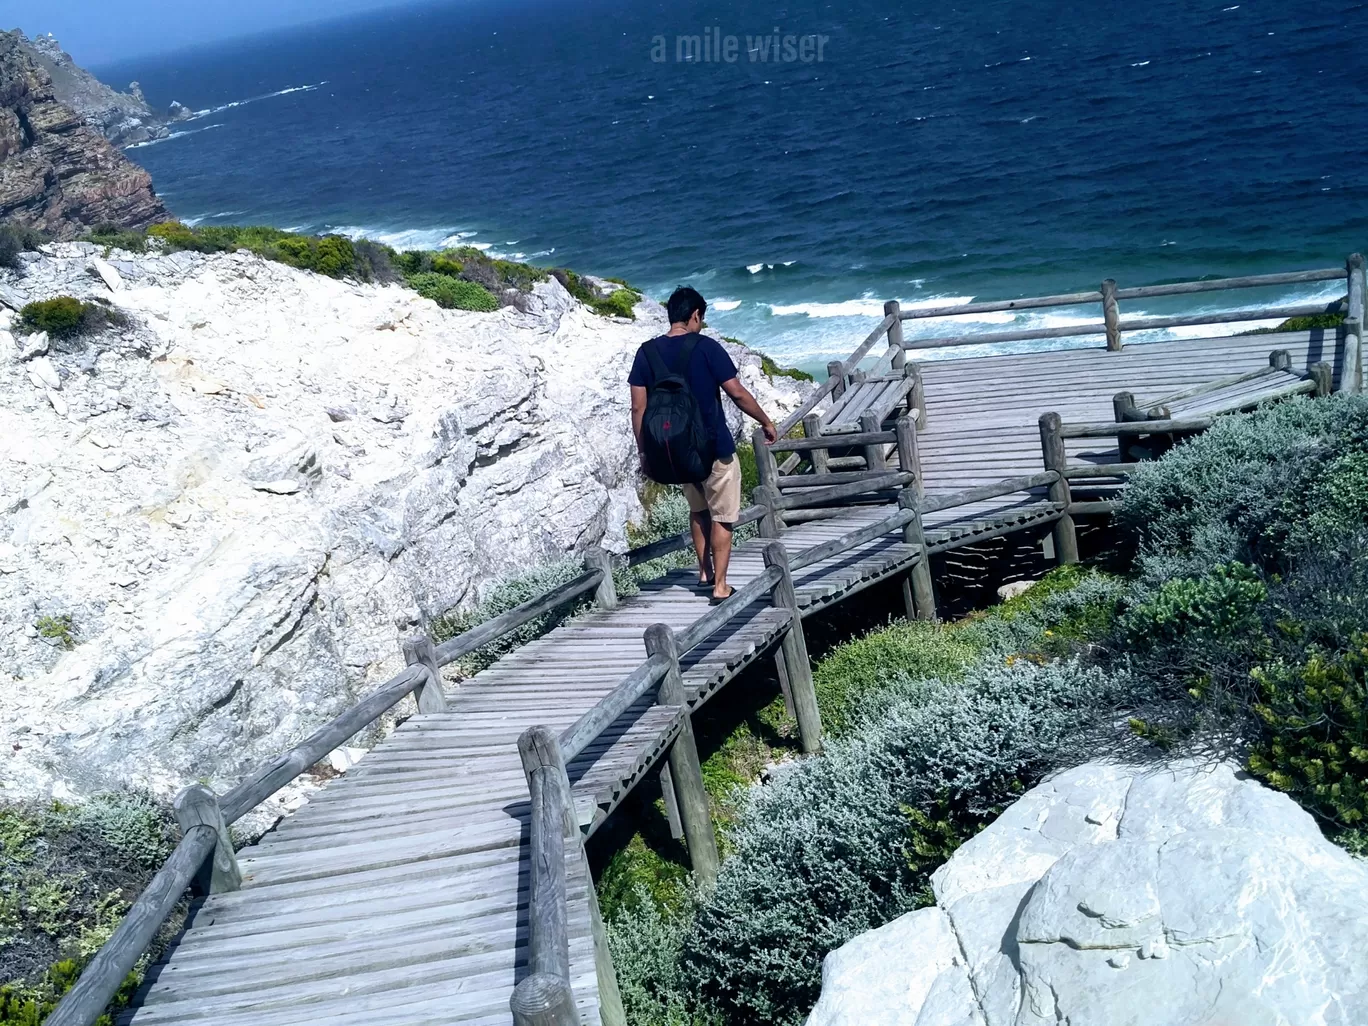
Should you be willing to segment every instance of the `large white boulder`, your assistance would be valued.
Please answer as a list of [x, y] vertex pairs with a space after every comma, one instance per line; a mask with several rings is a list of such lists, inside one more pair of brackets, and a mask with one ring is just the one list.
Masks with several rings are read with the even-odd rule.
[[1310, 816], [1283, 795], [1265, 788], [1229, 765], [1182, 762], [1159, 768], [1092, 764], [1060, 774], [1028, 793], [954, 855], [932, 878], [938, 903], [855, 939], [825, 959], [822, 998], [808, 1021], [809, 1026], [1059, 1026], [1358, 1026], [1368, 1022], [1368, 915], [1368, 866], [1326, 841]]
[[[113, 293], [91, 272], [92, 248], [65, 243], [27, 261], [18, 284], [29, 297], [103, 295], [129, 316], [130, 326], [81, 351], [64, 345], [38, 361], [0, 361], [0, 751], [0, 797], [59, 795], [126, 783], [166, 792], [202, 777], [221, 787], [317, 728], [401, 667], [400, 640], [445, 612], [473, 602], [490, 582], [597, 545], [625, 549], [625, 524], [640, 512], [626, 378], [637, 345], [667, 328], [660, 305], [643, 301], [634, 324], [597, 317], [551, 280], [523, 306], [486, 314], [446, 311], [406, 289], [339, 282], [245, 254], [116, 255], [108, 264], [124, 287]], [[754, 355], [738, 351], [743, 379], [777, 415], [796, 406], [801, 394], [787, 378], [772, 386]], [[69, 649], [61, 618], [68, 616], [77, 645]]]

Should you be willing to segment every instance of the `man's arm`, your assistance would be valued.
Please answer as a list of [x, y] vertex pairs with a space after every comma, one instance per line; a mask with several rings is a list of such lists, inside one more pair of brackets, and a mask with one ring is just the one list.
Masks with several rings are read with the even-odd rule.
[[759, 423], [769, 444], [773, 444], [778, 439], [777, 430], [774, 424], [752, 395], [741, 383], [738, 378], [734, 377], [722, 383], [721, 387], [741, 411]]

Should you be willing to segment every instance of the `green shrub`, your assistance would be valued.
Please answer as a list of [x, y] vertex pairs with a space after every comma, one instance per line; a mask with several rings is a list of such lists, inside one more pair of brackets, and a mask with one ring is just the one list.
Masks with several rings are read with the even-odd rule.
[[72, 615], [68, 614], [58, 614], [41, 616], [35, 623], [35, 627], [41, 637], [58, 642], [62, 648], [69, 650], [74, 649], [76, 642]]
[[34, 230], [16, 225], [0, 225], [0, 267], [9, 268], [16, 268], [20, 266], [18, 258], [20, 253], [37, 249], [44, 241], [42, 235]]
[[[1272, 573], [1283, 569], [1293, 550], [1315, 539], [1307, 532], [1308, 517], [1315, 515], [1316, 532], [1352, 531], [1363, 523], [1331, 523], [1322, 506], [1326, 488], [1335, 488], [1330, 468], [1343, 456], [1368, 449], [1368, 397], [1340, 394], [1320, 399], [1297, 399], [1274, 404], [1249, 414], [1221, 417], [1207, 433], [1178, 445], [1160, 461], [1138, 464], [1115, 520], [1136, 546], [1141, 575], [1158, 582], [1173, 577], [1199, 577], [1216, 566], [1238, 561]], [[1351, 502], [1345, 509], [1356, 514], [1360, 507]]]
[[80, 334], [85, 323], [86, 305], [76, 298], [68, 296], [60, 296], [51, 299], [31, 302], [25, 305], [20, 312], [20, 324], [31, 332], [45, 331], [53, 338], [70, 338]]
[[441, 308], [483, 312], [490, 312], [499, 309], [499, 300], [482, 286], [433, 271], [411, 275], [408, 279], [409, 286], [426, 298], [434, 300]]
[[602, 297], [591, 284], [575, 272], [568, 269], [560, 268], [551, 270], [550, 274], [558, 280], [574, 298], [600, 315], [635, 319], [634, 305], [641, 299], [640, 294], [629, 288], [621, 288], [614, 290], [608, 297]]
[[[83, 967], [113, 933], [130, 904], [172, 850], [176, 835], [166, 811], [145, 793], [113, 791], [77, 804], [0, 805], [0, 980], [0, 1024], [39, 1023], [74, 982]], [[141, 978], [146, 958], [128, 978], [111, 1008], [124, 1006]], [[175, 916], [153, 944], [152, 958], [176, 930]]]
[[[1331, 304], [1332, 308], [1323, 313], [1289, 318], [1273, 328], [1260, 328], [1238, 333], [1240, 335], [1254, 335], [1322, 329], [1334, 329], [1342, 326], [1347, 318], [1347, 296], [1342, 298], [1335, 304]], [[1344, 309], [1333, 309], [1336, 305]]]
[[[462, 634], [491, 619], [572, 580], [584, 571], [583, 560], [576, 558], [568, 558], [501, 581], [480, 597], [478, 603], [468, 610], [451, 612], [438, 619], [432, 627], [432, 635], [438, 643]], [[542, 636], [586, 606], [587, 599], [578, 604], [548, 612], [485, 647], [462, 658], [459, 665], [469, 675], [490, 665], [503, 655]]]
[[1327, 822], [1344, 827], [1362, 827], [1368, 814], [1368, 650], [1368, 634], [1359, 633], [1350, 638], [1348, 651], [1336, 652], [1312, 648], [1304, 659], [1293, 663], [1280, 659], [1252, 671], [1260, 702], [1254, 707], [1264, 726], [1264, 736], [1249, 757], [1249, 770], [1272, 786], [1286, 792]]
[[665, 912], [642, 887], [632, 902], [628, 903], [608, 921], [608, 939], [627, 1020], [633, 1026], [720, 1026], [720, 1018], [698, 1009], [696, 998], [689, 992], [681, 969], [680, 956], [689, 921], [685, 914]]
[[1268, 596], [1268, 589], [1254, 568], [1239, 563], [1218, 566], [1201, 578], [1178, 578], [1167, 581], [1125, 615], [1124, 626], [1132, 645], [1143, 645], [1186, 642], [1198, 637], [1219, 638], [1246, 635], [1259, 628], [1259, 608]]
[[116, 249], [134, 253], [143, 253], [146, 249], [146, 233], [134, 230], [125, 230], [113, 225], [106, 224], [94, 228], [87, 237], [87, 241], [106, 247], [106, 252]]

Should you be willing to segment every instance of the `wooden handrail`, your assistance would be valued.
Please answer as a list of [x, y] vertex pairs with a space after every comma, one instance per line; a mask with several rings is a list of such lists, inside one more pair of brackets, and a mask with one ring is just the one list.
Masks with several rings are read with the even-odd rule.
[[886, 519], [854, 529], [837, 538], [808, 548], [790, 558], [790, 569], [796, 572], [821, 561], [835, 557], [846, 551], [866, 542], [901, 529], [919, 516], [918, 511], [901, 509]]
[[773, 589], [780, 574], [772, 568], [768, 568], [749, 582], [738, 589], [724, 601], [713, 607], [688, 628], [676, 635], [680, 657], [686, 655], [742, 610]]
[[1047, 471], [1040, 474], [1011, 478], [941, 496], [928, 496], [920, 502], [920, 511], [923, 515], [957, 507], [971, 503], [1054, 484], [1060, 477], [1055, 471]]
[[[692, 544], [692, 535], [687, 533], [671, 536], [628, 551], [625, 558], [628, 566], [636, 566], [687, 548]], [[752, 505], [742, 511], [735, 525], [738, 527], [759, 521], [766, 514], [766, 508], [761, 505]]]
[[862, 479], [850, 481], [825, 487], [817, 487], [800, 490], [792, 490], [781, 496], [778, 503], [781, 509], [809, 508], [885, 489], [900, 488], [915, 481], [915, 473], [894, 471], [861, 475]]
[[406, 668], [368, 696], [295, 747], [256, 769], [222, 797], [220, 804], [226, 824], [231, 824], [321, 760], [345, 741], [366, 727], [429, 679], [429, 670], [416, 664]]
[[1112, 422], [1104, 424], [1062, 425], [1059, 432], [1062, 439], [1069, 439], [1114, 437], [1120, 435], [1145, 435], [1207, 430], [1215, 420], [1211, 417], [1199, 417], [1182, 420], [1160, 420], [1124, 423]]
[[583, 714], [560, 735], [559, 742], [567, 762], [573, 761], [600, 734], [661, 680], [668, 668], [664, 659], [649, 658], [634, 670], [611, 692]]
[[596, 590], [604, 574], [599, 568], [585, 572], [568, 582], [537, 598], [528, 601], [475, 627], [461, 635], [444, 642], [436, 648], [439, 664], [444, 666], [499, 639], [503, 635], [528, 623], [540, 616], [583, 595]]
[[51, 1026], [90, 1026], [99, 1018], [153, 940], [216, 845], [219, 837], [212, 827], [199, 825], [186, 832], [172, 853], [132, 905], [114, 932], [102, 946], [45, 1022]]
[[863, 431], [854, 433], [844, 433], [837, 435], [823, 435], [816, 438], [802, 438], [796, 439], [782, 438], [769, 446], [770, 452], [804, 452], [817, 449], [844, 448], [895, 444], [896, 436], [894, 431], [884, 431], [872, 432]]
[[778, 435], [782, 438], [788, 434], [834, 390], [843, 382], [845, 376], [857, 367], [880, 338], [886, 335], [897, 320], [896, 316], [889, 314], [884, 317], [879, 324], [841, 365], [841, 373], [832, 373], [824, 384], [777, 426]]

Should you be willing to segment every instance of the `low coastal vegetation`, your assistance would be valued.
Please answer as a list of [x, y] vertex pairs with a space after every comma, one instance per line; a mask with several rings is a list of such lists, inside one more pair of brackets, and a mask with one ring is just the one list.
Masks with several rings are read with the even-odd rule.
[[[776, 377], [787, 377], [799, 382], [811, 382], [815, 380], [813, 375], [800, 369], [782, 366], [766, 354], [757, 350], [752, 350], [761, 359], [761, 371], [772, 380]], [[746, 345], [741, 340], [733, 337], [724, 337], [724, 341], [737, 345]]]
[[17, 268], [19, 264], [19, 253], [35, 250], [44, 240], [39, 232], [19, 225], [0, 225], [0, 268]]
[[31, 302], [21, 308], [16, 329], [25, 334], [44, 332], [54, 339], [65, 340], [97, 334], [110, 327], [117, 327], [126, 323], [125, 316], [105, 301], [95, 300], [86, 302], [70, 296], [58, 296], [50, 299]]
[[[176, 835], [166, 809], [140, 791], [97, 794], [81, 803], [0, 804], [0, 981], [0, 1026], [38, 1026], [73, 983], [85, 965], [115, 929], [126, 910], [172, 850]], [[129, 977], [115, 1002], [116, 1007], [129, 999], [149, 961], [148, 955]]]
[[[1121, 543], [1110, 572], [1062, 567], [1017, 599], [954, 624], [897, 623], [830, 651], [814, 673], [828, 738], [825, 754], [768, 772], [766, 782], [731, 787], [720, 826], [725, 859], [716, 891], [703, 894], [688, 885], [679, 848], [649, 822], [613, 859], [598, 885], [629, 1021], [638, 1026], [799, 1024], [819, 993], [821, 958], [846, 940], [930, 901], [928, 874], [1011, 801], [1052, 771], [1100, 754], [1157, 757], [1182, 753], [1239, 758], [1252, 774], [1301, 803], [1333, 839], [1356, 854], [1368, 851], [1368, 398], [1341, 395], [1289, 402], [1229, 419], [1139, 470], [1116, 518]], [[775, 759], [783, 749], [755, 745], [756, 724], [747, 722], [733, 745]], [[760, 774], [733, 755], [727, 765], [753, 782]]]
[[[469, 246], [436, 251], [420, 250], [400, 251], [373, 240], [336, 235], [313, 236], [260, 226], [192, 226], [171, 220], [138, 232], [103, 226], [92, 231], [87, 240], [112, 250], [216, 253], [246, 250], [264, 258], [334, 278], [386, 284], [403, 284], [446, 309], [489, 312], [514, 304], [537, 284], [553, 276], [577, 299], [602, 316], [635, 319], [634, 307], [642, 294], [619, 280], [605, 290], [585, 276], [563, 269], [543, 269], [524, 263], [497, 258]], [[0, 257], [5, 256], [4, 239], [0, 236]]]

